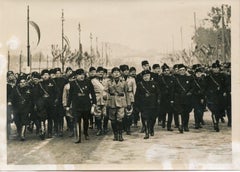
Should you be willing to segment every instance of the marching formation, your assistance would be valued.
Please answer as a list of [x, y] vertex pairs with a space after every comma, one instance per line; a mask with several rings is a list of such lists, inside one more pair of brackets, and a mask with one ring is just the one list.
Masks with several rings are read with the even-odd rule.
[[97, 128], [96, 136], [100, 136], [109, 132], [109, 122], [113, 133], [113, 141], [124, 141], [123, 132], [130, 136], [132, 127], [137, 127], [139, 121], [143, 124], [140, 132], [145, 133], [144, 139], [149, 139], [150, 136], [154, 136], [154, 127], [156, 123], [171, 132], [173, 129], [172, 125], [182, 133], [189, 131], [189, 117], [190, 112], [194, 111], [195, 129], [200, 129], [204, 123], [204, 113], [207, 109], [211, 112], [213, 128], [216, 132], [220, 132], [219, 121], [224, 121], [224, 117], [227, 115], [228, 121], [227, 125], [231, 128], [231, 63], [220, 64], [218, 60], [210, 66], [197, 64], [190, 66], [186, 66], [183, 64], [176, 64], [170, 68], [165, 62], [162, 66], [155, 64], [151, 67], [146, 59], [142, 64], [143, 71], [136, 75], [136, 68], [126, 65], [122, 65], [112, 68], [110, 71], [100, 66], [96, 68], [92, 67], [87, 72], [82, 69], [73, 70], [68, 66], [64, 72], [59, 68], [41, 70], [41, 73], [33, 72], [29, 74], [22, 73], [18, 74], [8, 70], [7, 77], [7, 134], [8, 140], [11, 132], [11, 123], [15, 123], [18, 136], [21, 141], [26, 140], [26, 129], [31, 132], [35, 129], [36, 133], [42, 140], [46, 138], [57, 137], [63, 137], [63, 130], [65, 121], [69, 133], [69, 137], [75, 137], [75, 143], [80, 143], [81, 139], [82, 127], [83, 131], [84, 139], [89, 140], [88, 129]]

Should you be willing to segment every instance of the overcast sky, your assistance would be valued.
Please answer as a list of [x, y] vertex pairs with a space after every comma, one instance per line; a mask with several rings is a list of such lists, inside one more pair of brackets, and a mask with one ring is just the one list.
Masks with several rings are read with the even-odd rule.
[[30, 19], [39, 25], [41, 32], [41, 40], [39, 46], [36, 48], [37, 36], [35, 30], [30, 25], [30, 40], [32, 53], [42, 50], [46, 52], [50, 52], [51, 44], [61, 44], [61, 10], [64, 9], [65, 25], [64, 29], [65, 35], [69, 38], [72, 48], [78, 48], [78, 31], [77, 29], [79, 21], [81, 23], [83, 48], [88, 51], [90, 42], [88, 37], [91, 31], [95, 40], [96, 35], [100, 42], [107, 42], [118, 43], [129, 46], [130, 48], [138, 50], [144, 50], [155, 49], [161, 52], [165, 52], [172, 49], [174, 39], [174, 48], [177, 50], [181, 48], [181, 40], [180, 29], [182, 26], [183, 40], [183, 48], [189, 48], [191, 44], [191, 38], [194, 32], [194, 12], [196, 12], [197, 22], [198, 27], [202, 19], [207, 17], [208, 12], [212, 6], [219, 6], [225, 1], [213, 0], [190, 1], [182, 0], [175, 1], [159, 0], [125, 0], [121, 1], [107, 0], [93, 0], [89, 1], [71, 0], [53, 0], [50, 2], [46, 0], [33, 0], [29, 1], [23, 0], [0, 0], [0, 19], [2, 24], [0, 30], [0, 44], [1, 50], [7, 50], [6, 44], [11, 40], [17, 44], [9, 48], [16, 48], [16, 51], [22, 51], [26, 55], [26, 23], [27, 5], [30, 5]]

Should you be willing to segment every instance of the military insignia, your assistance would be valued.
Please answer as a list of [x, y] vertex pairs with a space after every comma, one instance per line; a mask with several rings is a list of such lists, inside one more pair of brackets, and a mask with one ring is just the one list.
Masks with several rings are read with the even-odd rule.
[[186, 81], [187, 85], [189, 82], [190, 81]]

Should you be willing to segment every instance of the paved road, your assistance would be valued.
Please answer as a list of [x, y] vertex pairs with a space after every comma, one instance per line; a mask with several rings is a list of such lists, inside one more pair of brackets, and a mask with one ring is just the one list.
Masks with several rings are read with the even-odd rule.
[[[231, 169], [232, 159], [231, 134], [231, 128], [227, 127], [227, 123], [220, 123], [220, 132], [216, 133], [213, 129], [211, 121], [210, 115], [207, 111], [205, 114], [205, 124], [202, 129], [197, 130], [193, 128], [194, 123], [192, 113], [190, 120], [190, 132], [185, 132], [184, 134], [180, 134], [176, 128], [173, 132], [169, 132], [159, 126], [155, 126], [155, 136], [147, 140], [143, 140], [144, 134], [138, 132], [140, 128], [132, 128], [132, 135], [129, 136], [124, 134], [124, 141], [120, 142], [112, 141], [113, 136], [111, 130], [107, 135], [101, 136], [95, 136], [96, 130], [94, 129], [89, 131], [90, 136], [90, 140], [83, 140], [83, 142], [79, 144], [73, 144], [73, 138], [68, 137], [66, 131], [63, 138], [53, 138], [42, 141], [34, 134], [27, 133], [27, 140], [24, 142], [20, 142], [12, 137], [7, 144], [7, 161], [8, 165], [47, 165], [51, 164], [60, 165], [59, 167], [54, 166], [53, 169], [65, 169], [63, 168], [78, 169], [86, 168], [95, 169], [168, 169]], [[67, 165], [61, 165], [59, 164], [69, 164]], [[45, 166], [40, 166], [44, 168]]]

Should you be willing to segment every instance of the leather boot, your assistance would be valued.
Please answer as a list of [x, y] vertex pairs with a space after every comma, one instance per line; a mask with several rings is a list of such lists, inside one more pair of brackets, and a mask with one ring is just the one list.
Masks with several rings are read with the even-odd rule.
[[144, 139], [149, 139], [149, 129], [147, 127], [145, 130], [145, 134]]
[[118, 141], [123, 141], [124, 140], [122, 136], [123, 127], [123, 123], [122, 122], [118, 122]]
[[23, 141], [25, 140], [25, 138], [26, 126], [24, 124], [21, 129], [21, 133], [20, 140]]
[[80, 129], [81, 125], [80, 127], [80, 122], [76, 122], [75, 125], [75, 129], [74, 127], [75, 133], [75, 142], [76, 144], [81, 142], [81, 127]]
[[180, 124], [178, 128], [180, 133], [183, 133], [183, 126], [181, 125]]
[[115, 125], [117, 125], [115, 121], [111, 121], [111, 124], [114, 135], [114, 137], [113, 141], [118, 141], [118, 137], [117, 126]]

